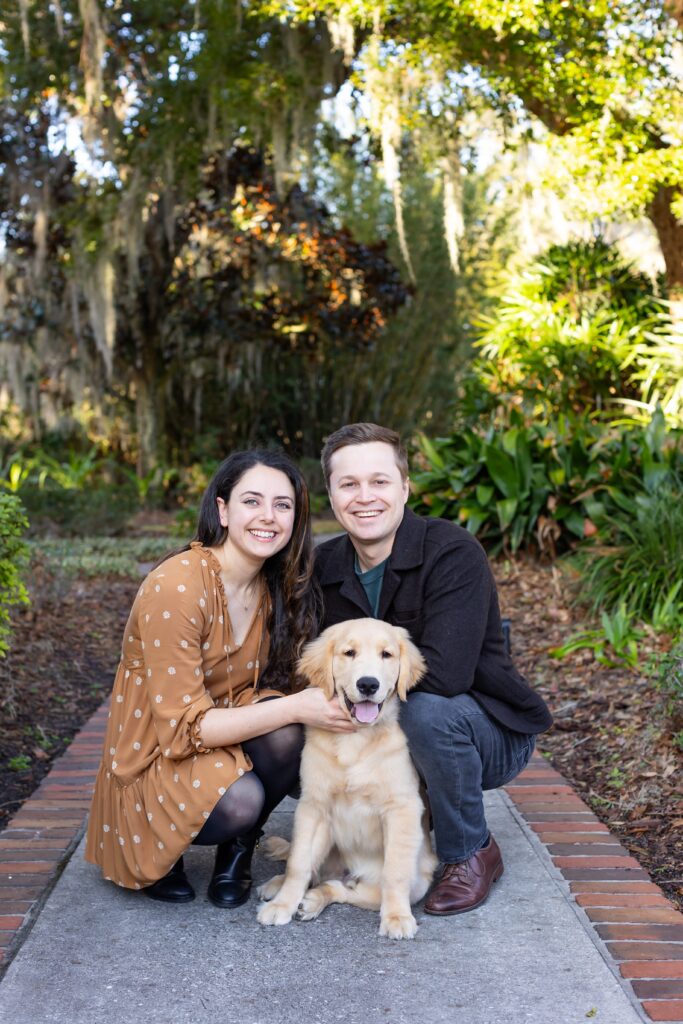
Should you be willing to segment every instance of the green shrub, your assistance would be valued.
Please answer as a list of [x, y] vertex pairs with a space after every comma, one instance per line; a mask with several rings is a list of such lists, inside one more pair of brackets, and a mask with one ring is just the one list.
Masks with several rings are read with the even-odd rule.
[[539, 275], [539, 294], [552, 301], [563, 300], [576, 317], [591, 313], [598, 309], [608, 308], [619, 313], [629, 324], [641, 324], [659, 311], [661, 303], [654, 292], [652, 278], [636, 269], [621, 254], [615, 246], [598, 236], [590, 240], [575, 240], [560, 244], [553, 244], [539, 257], [535, 265]]
[[647, 359], [651, 331], [662, 318], [663, 305], [654, 295], [650, 278], [633, 270], [613, 247], [598, 238], [590, 242], [574, 242], [553, 246], [522, 273], [512, 277], [494, 315], [481, 322], [485, 329], [476, 343], [482, 354], [473, 367], [475, 378], [487, 395], [524, 404], [528, 411], [547, 417], [562, 413], [590, 411], [603, 408], [625, 398], [638, 399], [643, 360]]
[[29, 516], [32, 532], [44, 534], [87, 535], [94, 530], [101, 534], [116, 534], [122, 532], [130, 518], [139, 508], [146, 481], [140, 485], [126, 468], [101, 455], [95, 445], [84, 451], [68, 450], [59, 457], [39, 447], [14, 451], [0, 471], [0, 485], [19, 496]]
[[580, 569], [582, 580], [582, 600], [594, 609], [613, 610], [622, 606], [632, 619], [651, 623], [659, 630], [672, 630], [683, 624], [683, 484], [667, 481], [649, 493], [645, 491], [633, 497], [622, 494], [617, 510], [597, 521], [600, 528], [600, 542], [585, 544], [573, 559]]
[[646, 332], [646, 341], [638, 346], [635, 353], [635, 365], [634, 380], [638, 382], [646, 411], [650, 411], [657, 406], [661, 406], [669, 422], [683, 428], [683, 328], [680, 322], [673, 322], [668, 312], [659, 317], [652, 331]]
[[645, 427], [630, 423], [613, 429], [613, 439], [604, 445], [602, 456], [606, 460], [603, 486], [589, 489], [580, 497], [596, 531], [595, 536], [582, 545], [572, 560], [580, 570], [582, 581], [582, 600], [596, 610], [601, 609], [611, 612], [623, 606], [631, 618], [652, 624], [658, 630], [674, 630], [683, 623], [683, 431], [667, 430], [662, 411], [658, 410]]
[[187, 540], [187, 538], [194, 536], [197, 528], [199, 505], [189, 504], [179, 509], [174, 518], [172, 529], [172, 534], [174, 538]]
[[425, 469], [412, 474], [413, 495], [410, 504], [419, 513], [457, 520], [486, 543], [494, 554], [505, 544], [514, 551], [531, 537], [540, 514], [545, 509], [552, 489], [537, 428], [520, 426], [498, 434], [492, 427], [481, 433], [467, 428], [448, 438], [438, 438], [431, 442], [424, 434], [417, 440]]
[[101, 535], [117, 535], [124, 531], [130, 519], [139, 509], [138, 493], [133, 485], [85, 487], [81, 489], [66, 488], [48, 480], [42, 487], [30, 484], [23, 484], [18, 492], [28, 512], [31, 522], [32, 533], [49, 533], [70, 536], [86, 536], [95, 532]]
[[15, 494], [0, 492], [0, 657], [4, 657], [9, 649], [10, 631], [9, 606], [29, 603], [28, 593], [21, 579], [20, 571], [26, 561], [28, 549], [22, 538], [28, 527], [28, 523], [23, 506]]
[[15, 451], [9, 458], [0, 473], [4, 485], [14, 491], [18, 491], [30, 482], [42, 488], [48, 480], [62, 489], [81, 489], [86, 486], [104, 480], [106, 474], [112, 475], [113, 465], [110, 461], [98, 453], [97, 446], [92, 446], [86, 453], [75, 449], [68, 449], [65, 456], [58, 458], [38, 446], [25, 450]]
[[679, 475], [683, 476], [683, 431], [667, 431], [660, 411], [646, 424], [608, 425], [583, 417], [559, 417], [549, 422], [526, 422], [519, 411], [511, 410], [508, 428], [500, 431], [494, 423], [476, 428], [465, 426], [444, 438], [418, 437], [418, 470], [411, 475], [413, 486], [412, 507], [420, 513], [457, 520], [482, 540], [492, 553], [532, 546], [551, 553], [572, 547], [586, 534], [596, 531], [601, 541], [610, 535], [613, 520], [620, 513], [632, 516], [635, 502], [667, 484], [674, 489]]
[[586, 512], [577, 496], [591, 487], [598, 488], [605, 482], [597, 445], [602, 435], [600, 429], [585, 419], [572, 421], [562, 416], [551, 424], [537, 423], [525, 424], [520, 413], [513, 411], [510, 418], [513, 425], [500, 432], [492, 422], [487, 428], [462, 428], [450, 437], [431, 440], [422, 435], [418, 440], [421, 469], [411, 475], [413, 490], [411, 505], [419, 513], [455, 519], [480, 538], [493, 555], [503, 548], [513, 551], [534, 544], [554, 554], [558, 545], [562, 550], [584, 535]]

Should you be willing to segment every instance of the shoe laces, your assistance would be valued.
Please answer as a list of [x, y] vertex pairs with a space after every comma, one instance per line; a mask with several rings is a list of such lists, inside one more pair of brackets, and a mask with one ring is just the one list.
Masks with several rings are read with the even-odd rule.
[[470, 875], [469, 861], [467, 861], [450, 864], [445, 864], [442, 875], [442, 880], [451, 879], [467, 880]]

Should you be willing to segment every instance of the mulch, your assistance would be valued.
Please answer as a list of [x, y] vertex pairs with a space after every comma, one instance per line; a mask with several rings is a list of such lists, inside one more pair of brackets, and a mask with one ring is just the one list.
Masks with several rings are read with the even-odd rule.
[[[609, 668], [597, 663], [590, 651], [578, 651], [559, 662], [549, 657], [548, 650], [565, 642], [585, 624], [581, 614], [570, 606], [568, 582], [558, 569], [522, 560], [511, 562], [501, 560], [494, 565], [503, 613], [512, 620], [512, 649], [517, 665], [547, 699], [555, 715], [555, 726], [540, 738], [539, 748], [643, 866], [675, 905], [683, 910], [683, 821], [682, 754], [673, 744], [672, 728], [661, 697], [641, 669]], [[0, 829], [38, 785], [54, 761], [111, 690], [126, 619], [139, 581], [108, 578], [70, 580], [37, 568], [31, 581], [32, 608], [13, 614], [14, 638], [11, 653], [0, 665]]]
[[558, 661], [547, 654], [586, 626], [585, 613], [570, 604], [571, 588], [566, 575], [557, 568], [522, 561], [495, 565], [503, 614], [512, 618], [512, 653], [518, 667], [545, 697], [556, 719], [551, 730], [540, 738], [539, 746], [557, 770], [570, 781], [587, 804], [645, 868], [678, 908], [683, 910], [683, 752], [673, 744], [673, 724], [666, 714], [665, 700], [646, 673], [647, 662], [665, 648], [666, 638], [652, 638], [641, 645], [639, 668], [607, 667], [598, 662], [590, 650], [579, 650]]
[[32, 601], [30, 609], [12, 614], [13, 637], [9, 654], [0, 664], [0, 829], [45, 776], [54, 760], [63, 753], [75, 734], [109, 694], [119, 658], [121, 639], [138, 582], [116, 578], [74, 579], [53, 575], [38, 565], [28, 583]]

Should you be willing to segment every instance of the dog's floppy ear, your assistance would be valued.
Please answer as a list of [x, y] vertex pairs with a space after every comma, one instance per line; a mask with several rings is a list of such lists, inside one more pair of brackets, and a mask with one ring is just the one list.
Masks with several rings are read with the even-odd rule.
[[426, 672], [427, 666], [422, 654], [411, 640], [408, 631], [402, 627], [395, 627], [399, 634], [400, 656], [400, 669], [397, 684], [397, 692], [400, 700], [405, 701], [409, 690], [415, 686]]
[[297, 673], [306, 678], [311, 685], [321, 688], [329, 700], [333, 697], [335, 691], [334, 680], [332, 670], [334, 641], [329, 635], [329, 629], [316, 639], [306, 645], [297, 666]]

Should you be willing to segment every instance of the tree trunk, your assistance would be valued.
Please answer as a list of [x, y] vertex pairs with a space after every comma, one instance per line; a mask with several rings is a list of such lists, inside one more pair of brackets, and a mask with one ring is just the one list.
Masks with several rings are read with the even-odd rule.
[[[138, 438], [137, 475], [142, 478], [165, 461], [166, 449], [166, 427], [165, 390], [166, 374], [163, 361], [161, 333], [153, 329], [153, 322], [146, 304], [142, 310], [140, 302], [130, 309], [127, 321], [131, 346], [134, 356], [130, 370], [130, 377], [134, 391], [136, 427]], [[156, 309], [157, 323], [161, 323], [160, 311]]]
[[679, 222], [672, 211], [671, 206], [675, 193], [674, 188], [661, 186], [649, 206], [648, 213], [657, 233], [666, 268], [666, 276], [670, 298], [677, 303], [683, 300], [683, 224]]
[[136, 424], [138, 437], [137, 475], [143, 477], [165, 462], [169, 448], [166, 432], [166, 386], [170, 369], [164, 359], [164, 328], [168, 315], [165, 297], [167, 284], [171, 271], [173, 255], [169, 241], [169, 232], [164, 221], [164, 210], [167, 203], [172, 203], [172, 197], [167, 192], [148, 218], [144, 233], [146, 259], [136, 288], [126, 290], [123, 295], [124, 322], [126, 327], [127, 343], [125, 347], [132, 357], [130, 371], [135, 397]]
[[134, 372], [133, 379], [135, 391], [135, 406], [138, 443], [137, 473], [140, 478], [145, 476], [163, 462], [165, 453], [165, 433], [163, 391], [163, 380], [150, 371], [151, 367], [147, 366]]

